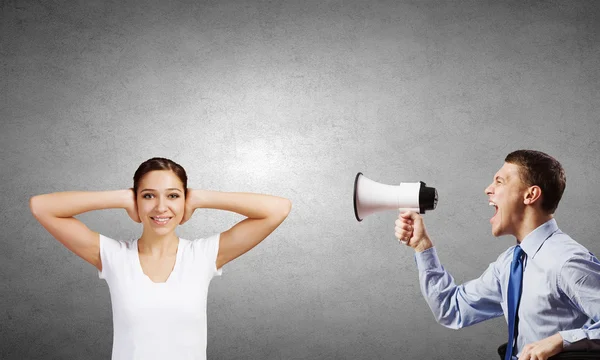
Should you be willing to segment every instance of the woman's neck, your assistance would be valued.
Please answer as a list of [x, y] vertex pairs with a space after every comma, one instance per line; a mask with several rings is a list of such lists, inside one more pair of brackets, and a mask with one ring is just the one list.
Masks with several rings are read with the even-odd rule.
[[176, 253], [179, 242], [179, 238], [174, 231], [170, 233], [163, 235], [159, 235], [155, 233], [151, 233], [144, 231], [144, 232], [138, 241], [138, 249], [140, 253], [151, 255], [156, 255], [160, 256], [165, 255]]

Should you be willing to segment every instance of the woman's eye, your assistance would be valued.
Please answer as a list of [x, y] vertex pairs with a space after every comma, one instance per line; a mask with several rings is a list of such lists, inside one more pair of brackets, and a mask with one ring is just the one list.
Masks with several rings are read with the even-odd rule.
[[148, 199], [151, 198], [152, 195], [150, 194], [144, 194], [143, 197], [144, 199]]
[[177, 194], [171, 194], [170, 197], [174, 199], [177, 198], [179, 198], [179, 195]]

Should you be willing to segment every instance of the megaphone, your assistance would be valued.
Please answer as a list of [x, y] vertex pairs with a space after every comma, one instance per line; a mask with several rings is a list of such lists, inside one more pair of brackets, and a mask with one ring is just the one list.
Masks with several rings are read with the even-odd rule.
[[366, 217], [376, 212], [388, 210], [413, 211], [423, 214], [429, 210], [433, 210], [437, 207], [438, 197], [437, 190], [432, 187], [427, 187], [425, 183], [421, 181], [417, 182], [402, 182], [398, 186], [382, 184], [369, 179], [360, 172], [356, 176], [354, 184], [354, 210], [357, 221], [361, 221]]

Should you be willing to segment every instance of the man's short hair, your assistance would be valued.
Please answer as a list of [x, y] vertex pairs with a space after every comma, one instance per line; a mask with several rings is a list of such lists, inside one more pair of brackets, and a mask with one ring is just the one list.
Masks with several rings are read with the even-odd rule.
[[506, 156], [505, 162], [517, 165], [519, 166], [519, 173], [521, 180], [525, 185], [530, 186], [536, 185], [540, 187], [542, 192], [541, 207], [549, 214], [553, 214], [557, 208], [566, 186], [566, 178], [564, 170], [562, 166], [556, 159], [545, 153], [534, 150], [518, 150], [512, 152]]

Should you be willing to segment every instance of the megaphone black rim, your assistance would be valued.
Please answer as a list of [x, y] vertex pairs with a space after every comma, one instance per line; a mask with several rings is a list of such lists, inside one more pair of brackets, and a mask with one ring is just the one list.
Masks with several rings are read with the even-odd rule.
[[363, 174], [360, 171], [356, 176], [355, 178], [354, 187], [353, 201], [354, 205], [354, 211], [357, 221], [362, 221], [358, 214], [357, 203], [357, 185], [359, 177]]

